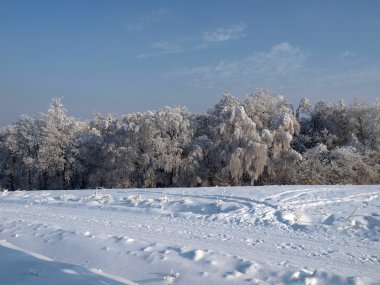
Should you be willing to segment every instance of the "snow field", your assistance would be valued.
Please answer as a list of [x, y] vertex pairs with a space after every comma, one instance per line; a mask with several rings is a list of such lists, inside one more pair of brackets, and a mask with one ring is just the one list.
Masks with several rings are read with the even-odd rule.
[[[0, 244], [2, 250], [13, 246], [45, 256], [57, 263], [70, 264], [80, 276], [101, 271], [121, 279], [117, 282], [113, 276], [107, 284], [125, 284], [127, 279], [139, 284], [378, 284], [380, 280], [380, 260], [380, 185], [368, 186], [293, 186], [150, 189], [111, 190], [3, 192], [0, 196], [0, 239], [7, 241]], [[18, 277], [42, 281], [46, 279], [41, 266], [32, 277], [28, 275], [28, 269], [19, 267]], [[3, 275], [7, 267], [1, 266]]]

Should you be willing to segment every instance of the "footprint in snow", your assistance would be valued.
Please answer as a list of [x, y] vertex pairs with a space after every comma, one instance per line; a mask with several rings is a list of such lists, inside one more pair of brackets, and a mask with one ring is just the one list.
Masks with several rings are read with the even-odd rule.
[[237, 266], [236, 267], [236, 271], [243, 273], [241, 274], [249, 275], [253, 275], [257, 274], [257, 273], [260, 268], [258, 265], [250, 261], [243, 261], [242, 263]]
[[303, 245], [298, 245], [291, 243], [279, 243], [281, 244], [277, 244], [277, 248], [286, 249], [290, 250], [293, 249], [293, 250], [300, 249], [302, 250], [305, 249]]
[[197, 249], [198, 250], [194, 250], [180, 253], [181, 256], [183, 257], [197, 262], [198, 261], [202, 260], [205, 256], [205, 252], [203, 250]]

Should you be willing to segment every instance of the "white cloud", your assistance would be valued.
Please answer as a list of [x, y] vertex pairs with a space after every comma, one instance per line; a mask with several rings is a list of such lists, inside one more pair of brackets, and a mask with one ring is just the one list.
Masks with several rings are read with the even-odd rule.
[[147, 15], [140, 17], [142, 18], [137, 19], [135, 23], [128, 25], [128, 29], [132, 31], [136, 31], [140, 30], [149, 25], [157, 22], [161, 21], [167, 12], [167, 10], [165, 9], [156, 9], [158, 10], [154, 10], [150, 11]]
[[189, 51], [200, 50], [205, 49], [217, 44], [231, 40], [237, 39], [241, 38], [245, 36], [244, 32], [247, 28], [245, 24], [241, 23], [242, 24], [235, 25], [228, 27], [221, 27], [214, 31], [203, 32], [202, 35], [177, 39], [170, 42], [158, 42], [154, 43], [148, 48], [149, 52], [144, 53], [137, 56], [139, 58], [145, 58], [164, 55], [172, 54], [176, 54]]
[[162, 42], [157, 42], [152, 44], [151, 49], [154, 51], [147, 53], [138, 55], [138, 58], [146, 58], [150, 57], [163, 55], [168, 54], [182, 53], [184, 50], [180, 45], [176, 43]]
[[276, 81], [283, 80], [291, 80], [299, 74], [305, 63], [307, 56], [305, 52], [298, 48], [293, 46], [286, 42], [273, 46], [268, 52], [256, 52], [244, 58], [235, 60], [221, 60], [218, 64], [181, 69], [166, 74], [165, 78], [174, 78], [185, 77], [190, 79], [190, 83], [199, 87], [204, 87], [208, 88], [224, 84], [243, 84], [251, 87], [256, 84], [261, 84], [270, 85], [277, 84]]
[[344, 51], [341, 55], [341, 57], [345, 58], [350, 57], [351, 57], [355, 56], [355, 52], [354, 54], [351, 50], [348, 50]]
[[239, 23], [241, 24], [234, 25], [227, 27], [221, 27], [213, 31], [207, 31], [203, 32], [203, 34], [202, 38], [205, 43], [215, 43], [222, 42], [230, 40], [237, 39], [241, 38], [245, 36], [244, 31], [245, 31], [247, 27], [245, 23]]
[[380, 82], [380, 67], [367, 67], [365, 68], [357, 68], [328, 74], [328, 73], [315, 78], [315, 82], [320, 86], [324, 86], [331, 87], [346, 85], [347, 86], [353, 85], [364, 84], [374, 82]]
[[343, 90], [348, 94], [353, 94], [353, 90], [373, 84], [377, 85], [380, 80], [380, 67], [369, 63], [364, 66], [360, 66], [354, 65], [349, 68], [344, 64], [337, 66], [336, 63], [327, 65], [323, 68], [317, 67], [310, 58], [310, 54], [298, 47], [294, 46], [287, 42], [283, 42], [273, 46], [268, 51], [255, 52], [248, 56], [236, 59], [227, 59], [221, 60], [215, 64], [184, 68], [179, 70], [175, 70], [164, 75], [165, 79], [185, 79], [191, 86], [203, 89], [230, 90], [236, 92], [248, 92], [253, 89], [264, 87], [280, 93], [285, 92], [291, 94], [297, 93], [300, 96], [305, 96], [309, 94], [327, 94], [333, 90]]

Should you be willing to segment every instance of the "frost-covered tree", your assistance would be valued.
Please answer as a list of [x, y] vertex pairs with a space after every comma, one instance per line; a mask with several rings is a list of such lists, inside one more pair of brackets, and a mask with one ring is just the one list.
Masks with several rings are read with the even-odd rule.
[[372, 107], [366, 101], [362, 100], [356, 98], [350, 106], [348, 110], [348, 123], [350, 131], [358, 140], [361, 143], [372, 149], [380, 150], [380, 99], [377, 100]]
[[302, 159], [289, 173], [290, 179], [295, 184], [324, 184], [326, 178], [325, 167], [324, 162], [328, 152], [327, 146], [320, 144], [310, 149], [305, 152]]
[[375, 169], [368, 166], [360, 153], [355, 148], [349, 147], [338, 147], [330, 150], [324, 145], [320, 144], [304, 153], [302, 161], [296, 166], [290, 174], [293, 183], [298, 184], [359, 184], [376, 183], [378, 180], [378, 174]]
[[300, 154], [293, 149], [291, 145], [294, 136], [299, 135], [299, 124], [293, 113], [293, 107], [291, 103], [287, 101], [281, 96], [273, 96], [266, 90], [259, 90], [255, 93], [247, 97], [243, 104], [248, 116], [256, 123], [257, 127], [261, 132], [261, 138], [266, 145], [268, 150], [267, 154], [268, 158], [265, 172], [261, 179], [261, 183], [286, 183], [287, 168], [292, 166], [291, 164], [300, 159]]
[[300, 123], [300, 133], [293, 143], [294, 148], [298, 151], [302, 153], [320, 144], [324, 144], [330, 149], [334, 148], [334, 147], [347, 145], [352, 138], [352, 135], [348, 121], [349, 113], [342, 100], [340, 100], [336, 105], [326, 101], [319, 101], [313, 107], [307, 99], [302, 99], [297, 110], [297, 118]]
[[212, 186], [213, 184], [214, 169], [212, 168], [213, 164], [211, 153], [214, 147], [213, 141], [207, 136], [203, 135], [194, 139], [184, 150], [178, 177], [178, 186], [185, 186], [189, 187], [202, 186]]
[[181, 186], [213, 186], [214, 177], [218, 170], [215, 163], [216, 159], [213, 157], [214, 153], [215, 143], [212, 137], [212, 131], [215, 127], [218, 119], [208, 114], [196, 114], [190, 117], [190, 124], [191, 140], [183, 150], [181, 165], [179, 170], [178, 185]]
[[147, 118], [143, 121], [148, 124], [144, 126], [142, 139], [146, 140], [151, 143], [147, 150], [151, 155], [151, 164], [155, 167], [156, 185], [161, 186], [166, 186], [177, 185], [178, 172], [181, 164], [182, 150], [190, 141], [191, 133], [189, 115], [186, 109], [182, 108], [168, 108], [152, 113], [148, 113]]
[[364, 126], [365, 140], [366, 145], [372, 149], [379, 152], [380, 150], [380, 99], [379, 97], [371, 108], [370, 106], [369, 114], [369, 118], [370, 118]]
[[311, 129], [312, 125], [311, 120], [312, 122], [312, 110], [313, 106], [311, 102], [306, 98], [302, 98], [296, 111], [296, 118], [300, 126], [300, 132], [303, 133], [309, 133]]
[[323, 101], [319, 101], [315, 106], [312, 115], [312, 122], [313, 126], [312, 133], [312, 139], [314, 144], [321, 143], [325, 144], [330, 149], [336, 146], [343, 145], [347, 141], [350, 132], [348, 127], [347, 112], [342, 101], [340, 101], [335, 105], [329, 102]]
[[298, 135], [299, 129], [298, 123], [293, 115], [288, 114], [284, 114], [277, 117], [272, 120], [272, 131], [266, 130], [263, 135], [265, 136], [269, 150], [269, 159], [267, 169], [267, 183], [274, 184], [289, 184], [288, 172], [293, 167], [294, 163], [302, 159], [302, 155], [292, 148], [291, 143], [293, 139], [293, 136]]
[[41, 144], [40, 137], [40, 128], [39, 121], [28, 116], [20, 116], [19, 119], [14, 126], [14, 131], [10, 139], [18, 143], [13, 150], [16, 153], [14, 153], [22, 162], [18, 169], [23, 178], [24, 179], [20, 178], [19, 188], [24, 189], [33, 189], [38, 188], [38, 178], [39, 174], [38, 163], [38, 152]]
[[0, 188], [19, 189], [95, 188], [99, 186], [124, 188], [137, 187], [202, 186], [222, 185], [310, 183], [314, 184], [351, 183], [380, 183], [380, 100], [371, 106], [366, 101], [356, 100], [347, 108], [341, 100], [336, 104], [322, 101], [312, 105], [306, 98], [302, 99], [294, 115], [292, 105], [281, 96], [271, 96], [267, 90], [260, 90], [242, 102], [229, 94], [225, 94], [220, 101], [205, 114], [191, 114], [184, 108], [166, 108], [156, 111], [123, 115], [109, 114], [105, 116], [96, 114], [92, 120], [81, 122], [69, 117], [60, 100], [53, 98], [47, 113], [36, 117], [20, 116], [15, 123], [0, 129]]
[[39, 167], [42, 172], [42, 181], [44, 189], [49, 188], [55, 189], [60, 188], [72, 188], [71, 181], [76, 156], [78, 152], [77, 131], [78, 127], [78, 123], [74, 118], [67, 116], [66, 111], [60, 99], [54, 98], [50, 105], [47, 113], [41, 115], [41, 142], [38, 151], [39, 163]]
[[360, 140], [358, 141], [364, 142], [366, 137], [366, 127], [368, 124], [370, 119], [370, 108], [367, 102], [363, 100], [357, 98], [356, 97], [351, 105], [350, 104], [349, 111], [349, 124], [351, 132]]
[[101, 181], [104, 181], [103, 174], [104, 176], [104, 157], [105, 155], [103, 150], [104, 144], [104, 139], [100, 131], [93, 126], [90, 122], [83, 122], [81, 125], [80, 132], [77, 133], [77, 148], [78, 152], [76, 156], [75, 165], [75, 175], [73, 179], [75, 179], [74, 184], [79, 188], [93, 188], [104, 185]]
[[138, 186], [151, 187], [165, 187], [177, 185], [178, 174], [181, 163], [183, 149], [189, 143], [191, 138], [189, 113], [186, 109], [177, 107], [172, 108], [167, 107], [162, 110], [140, 114], [134, 114], [126, 118], [128, 133], [127, 139], [128, 145], [126, 151], [130, 158], [128, 163], [129, 171], [133, 180], [137, 181]]
[[273, 119], [276, 117], [287, 114], [289, 115], [293, 115], [293, 107], [290, 102], [286, 101], [283, 96], [272, 96], [268, 90], [264, 89], [260, 89], [253, 94], [247, 97], [243, 103], [243, 106], [247, 114], [251, 119], [255, 123], [258, 130], [268, 129], [271, 127]]
[[39, 121], [28, 116], [21, 115], [16, 122], [7, 128], [3, 129], [1, 152], [2, 169], [4, 169], [3, 176], [7, 181], [6, 186], [13, 190], [18, 189], [39, 189], [38, 180], [39, 173], [38, 164], [38, 152], [40, 144], [40, 130]]
[[128, 127], [128, 123], [124, 116], [120, 116], [115, 114], [108, 114], [104, 116], [97, 114], [88, 124], [85, 132], [82, 132], [80, 139], [80, 147], [79, 158], [85, 172], [84, 178], [86, 179], [86, 183], [92, 188], [99, 187], [116, 188], [127, 188], [133, 186], [130, 182], [131, 154], [128, 150], [128, 138], [129, 134]]
[[216, 119], [217, 123], [212, 132], [212, 136], [215, 146], [213, 150], [214, 166], [218, 171], [215, 175], [215, 184], [234, 185], [245, 183], [254, 184], [258, 179], [262, 173], [267, 161], [267, 147], [261, 140], [255, 124], [245, 111], [238, 100], [229, 94], [225, 94], [219, 103], [207, 112]]
[[9, 189], [13, 190], [17, 189], [17, 168], [16, 157], [14, 157], [8, 143], [9, 141], [9, 137], [12, 131], [12, 127], [8, 126], [0, 129], [0, 183], [1, 188]]

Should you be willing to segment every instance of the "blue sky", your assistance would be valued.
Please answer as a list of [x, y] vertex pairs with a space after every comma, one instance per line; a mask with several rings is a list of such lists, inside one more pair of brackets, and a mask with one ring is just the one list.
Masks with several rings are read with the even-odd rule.
[[144, 111], [167, 106], [187, 106], [191, 112], [203, 112], [216, 103], [224, 92], [228, 91], [238, 98], [242, 98], [260, 88], [269, 88], [274, 95], [282, 95], [297, 104], [302, 97], [307, 97], [313, 101], [328, 100], [336, 102], [340, 97], [349, 103], [354, 96], [364, 98], [371, 102], [380, 96], [380, 1], [334, 1], [220, 1], [180, 1], [150, 1], [46, 0], [0, 0], [0, 127], [17, 119], [18, 114], [35, 114], [46, 111], [51, 97], [63, 97], [63, 102], [71, 115], [84, 119], [92, 117], [93, 112], [126, 114], [135, 111]]

